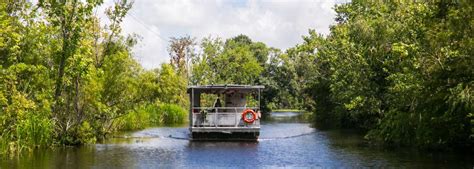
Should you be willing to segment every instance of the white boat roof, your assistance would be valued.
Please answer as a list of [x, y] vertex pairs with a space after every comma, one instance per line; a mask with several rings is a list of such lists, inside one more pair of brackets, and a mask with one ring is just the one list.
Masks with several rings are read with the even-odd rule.
[[212, 92], [226, 90], [245, 91], [257, 91], [260, 89], [264, 89], [265, 87], [261, 85], [243, 85], [229, 84], [227, 85], [204, 85], [188, 86], [188, 93], [192, 90], [200, 92]]

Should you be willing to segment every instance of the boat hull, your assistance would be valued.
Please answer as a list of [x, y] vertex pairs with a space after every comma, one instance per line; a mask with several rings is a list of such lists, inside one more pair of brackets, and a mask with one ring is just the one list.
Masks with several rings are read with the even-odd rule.
[[257, 141], [260, 134], [259, 128], [213, 128], [215, 127], [203, 128], [202, 128], [195, 127], [191, 128], [191, 137], [193, 141]]

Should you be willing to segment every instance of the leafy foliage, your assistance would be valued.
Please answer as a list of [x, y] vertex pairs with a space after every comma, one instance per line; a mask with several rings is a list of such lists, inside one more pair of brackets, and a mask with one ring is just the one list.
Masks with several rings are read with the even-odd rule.
[[137, 42], [134, 36], [122, 36], [120, 25], [132, 4], [124, 0], [119, 1], [105, 11], [110, 24], [103, 26], [97, 16], [92, 12], [102, 4], [102, 0], [70, 1], [43, 0], [34, 5], [24, 1], [0, 2], [0, 141], [1, 154], [60, 144], [89, 144], [102, 139], [114, 131], [138, 129], [155, 125], [181, 123], [186, 120], [186, 112], [183, 108], [189, 105], [186, 95], [186, 85], [223, 84], [258, 84], [266, 87], [261, 100], [265, 112], [278, 108], [304, 108], [314, 113], [315, 125], [321, 128], [341, 127], [356, 128], [367, 131], [367, 139], [392, 145], [414, 145], [419, 147], [436, 148], [460, 146], [472, 146], [474, 136], [473, 61], [473, 6], [466, 2], [353, 2], [336, 6], [336, 23], [327, 36], [317, 34], [314, 30], [310, 30], [308, 35], [303, 37], [303, 43], [284, 51], [269, 47], [263, 43], [252, 41], [248, 36], [240, 35], [226, 40], [208, 37], [199, 42], [201, 53], [195, 53], [195, 39], [190, 37], [172, 38], [170, 48], [171, 64], [162, 64], [160, 68], [153, 70], [145, 70], [132, 58], [131, 49]]
[[129, 113], [122, 117], [117, 120], [117, 127], [121, 130], [134, 130], [141, 129], [152, 126], [182, 124], [186, 122], [187, 114], [187, 110], [180, 106], [175, 104], [162, 104], [158, 105], [156, 104], [151, 104], [143, 105], [134, 111]]
[[267, 50], [266, 46], [261, 43], [253, 43], [246, 35], [240, 35], [234, 38], [228, 39], [224, 44], [220, 38], [215, 39], [209, 38], [203, 40], [201, 46], [204, 53], [195, 59], [193, 67], [193, 75], [191, 78], [191, 84], [255, 84], [263, 70], [262, 66], [266, 60], [259, 61], [260, 53]]
[[[122, 128], [120, 120], [131, 112], [156, 103], [160, 105], [175, 104], [182, 106], [188, 105], [185, 96], [186, 81], [180, 76], [167, 63], [159, 70], [145, 70], [132, 58], [131, 49], [136, 42], [133, 36], [125, 37], [121, 35], [120, 24], [131, 6], [126, 0], [119, 1], [105, 11], [110, 25], [101, 26], [98, 18], [92, 11], [102, 4], [102, 1], [56, 1], [51, 1], [39, 1], [36, 5], [23, 1], [0, 2], [0, 82], [0, 153], [12, 153], [26, 149], [50, 146], [56, 144], [65, 144], [69, 145], [94, 143], [115, 131]], [[165, 123], [182, 122], [186, 115], [182, 110], [172, 106], [165, 110], [156, 112], [163, 117]]]
[[473, 37], [472, 6], [463, 2], [414, 3], [410, 2], [403, 3], [357, 2], [336, 6], [338, 24], [332, 27], [330, 35], [326, 37], [315, 35], [313, 31], [305, 39], [305, 43], [297, 47], [297, 55], [309, 54], [306, 48], [316, 50], [312, 62], [316, 67], [308, 67], [305, 72], [315, 72], [313, 78], [309, 77], [304, 90], [309, 92], [314, 102], [316, 124], [325, 127], [353, 127], [369, 130], [367, 138], [394, 145], [415, 145], [423, 147], [438, 148], [446, 146], [472, 144], [472, 125], [470, 113], [474, 112], [472, 98], [473, 73], [472, 41]]

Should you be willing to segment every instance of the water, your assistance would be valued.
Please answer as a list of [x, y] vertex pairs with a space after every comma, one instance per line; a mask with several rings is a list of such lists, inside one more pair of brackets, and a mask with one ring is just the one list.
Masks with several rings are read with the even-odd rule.
[[163, 127], [146, 129], [141, 131], [126, 133], [118, 135], [119, 138], [112, 138], [101, 144], [86, 146], [49, 149], [36, 151], [17, 158], [1, 158], [0, 163], [0, 168], [196, 168], [220, 167], [231, 168], [273, 168], [277, 167], [346, 168], [401, 168], [473, 168], [474, 162], [472, 154], [449, 153], [445, 152], [432, 153], [406, 149], [386, 149], [369, 146], [363, 139], [361, 134], [348, 130], [320, 131], [311, 127], [309, 123], [304, 122], [302, 114], [289, 112], [287, 113], [273, 113], [262, 125], [260, 138], [258, 142], [192, 142], [188, 140], [188, 131], [186, 127]]

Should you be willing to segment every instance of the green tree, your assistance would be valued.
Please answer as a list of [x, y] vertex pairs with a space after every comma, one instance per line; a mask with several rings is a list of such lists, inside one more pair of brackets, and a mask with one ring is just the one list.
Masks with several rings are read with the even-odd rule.
[[193, 73], [192, 82], [198, 84], [205, 82], [213, 84], [256, 84], [257, 81], [263, 69], [263, 65], [266, 61], [268, 50], [266, 46], [261, 43], [254, 43], [246, 36], [240, 35], [236, 37], [229, 39], [224, 43], [219, 39], [204, 39], [201, 45], [204, 53], [195, 60], [195, 68]]
[[[384, 3], [378, 2], [364, 3], [357, 1], [337, 6], [337, 24], [331, 28], [331, 32], [327, 37], [313, 36], [312, 32], [303, 45], [315, 50], [313, 63], [316, 67], [302, 70], [316, 70], [315, 78], [310, 78], [305, 88], [314, 100], [316, 124], [326, 124], [328, 119], [339, 127], [355, 127], [369, 131], [366, 138], [396, 145], [414, 145], [433, 148], [466, 144], [472, 144], [472, 102], [472, 53], [472, 30], [473, 22], [464, 22], [472, 20], [472, 7], [464, 2], [413, 3], [409, 2]], [[307, 40], [316, 42], [314, 47]]]
[[184, 107], [186, 107], [188, 99], [187, 100], [186, 93], [186, 89], [187, 85], [186, 83], [186, 79], [178, 74], [173, 68], [170, 64], [162, 64], [158, 76], [158, 80], [157, 82], [159, 86], [158, 88], [158, 92], [157, 94], [160, 102], [167, 103], [171, 103], [180, 105]]
[[124, 37], [120, 35], [120, 23], [132, 5], [126, 1], [117, 1], [113, 7], [106, 12], [110, 19], [110, 25], [106, 27], [101, 27], [98, 18], [91, 12], [103, 2], [99, 1], [60, 1], [39, 1], [36, 5], [23, 1], [0, 2], [0, 59], [0, 103], [1, 107], [0, 112], [0, 145], [3, 151], [12, 152], [19, 150], [41, 146], [47, 146], [58, 143], [63, 144], [75, 144], [92, 143], [114, 130], [113, 125], [115, 119], [126, 114], [142, 103], [147, 98], [142, 97], [138, 82], [144, 71], [131, 55], [130, 49], [136, 42], [133, 37]]

